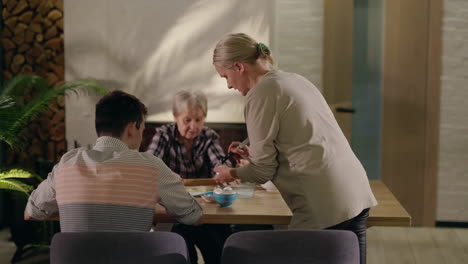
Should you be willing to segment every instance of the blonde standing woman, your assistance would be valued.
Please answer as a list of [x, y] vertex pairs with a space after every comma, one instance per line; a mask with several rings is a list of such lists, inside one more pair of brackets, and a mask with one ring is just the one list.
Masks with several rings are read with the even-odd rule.
[[237, 149], [238, 142], [234, 142], [230, 145], [229, 150], [250, 161], [247, 165], [237, 168], [230, 168], [223, 166], [214, 169], [217, 173], [214, 179], [221, 183], [228, 183], [236, 179], [249, 182], [264, 183], [271, 180], [278, 189], [293, 213], [289, 228], [294, 229], [341, 229], [354, 231], [359, 239], [361, 264], [366, 262], [366, 225], [370, 207], [374, 207], [377, 203], [371, 190], [365, 170], [353, 152], [320, 91], [308, 80], [297, 74], [274, 69], [270, 47], [256, 41], [246, 34], [228, 34], [217, 43], [213, 56], [213, 63], [220, 76], [226, 79], [228, 88], [237, 90], [246, 97], [245, 116], [250, 148]]

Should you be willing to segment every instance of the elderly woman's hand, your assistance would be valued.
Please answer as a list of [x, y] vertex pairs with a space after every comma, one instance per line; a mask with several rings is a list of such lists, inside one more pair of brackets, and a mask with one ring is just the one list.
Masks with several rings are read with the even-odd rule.
[[226, 166], [220, 166], [215, 168], [214, 169], [214, 170], [216, 173], [215, 177], [213, 178], [216, 182], [220, 184], [229, 183], [236, 180], [235, 175], [235, 170]]
[[232, 142], [229, 147], [228, 150], [228, 152], [230, 152], [234, 153], [233, 158], [238, 162], [238, 164], [240, 159], [244, 159], [250, 161], [249, 156], [249, 146], [245, 146], [241, 149], [238, 148], [240, 142]]

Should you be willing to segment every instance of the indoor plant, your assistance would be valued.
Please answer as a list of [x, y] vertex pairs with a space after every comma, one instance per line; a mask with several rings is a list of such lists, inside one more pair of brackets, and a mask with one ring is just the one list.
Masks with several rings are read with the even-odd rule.
[[[48, 85], [47, 81], [43, 78], [35, 75], [18, 75], [7, 81], [0, 91], [0, 141], [6, 142], [11, 148], [20, 149], [25, 144], [25, 140], [21, 133], [24, 128], [28, 125], [29, 121], [41, 113], [48, 109], [48, 105], [55, 100], [59, 95], [63, 95], [68, 91], [78, 94], [82, 93], [105, 94], [106, 90], [97, 83], [90, 80], [77, 80], [66, 82], [54, 88]], [[32, 178], [37, 176], [25, 170], [14, 169], [0, 173], [0, 189], [5, 189], [27, 193], [32, 190], [32, 187], [16, 180], [18, 178]], [[37, 96], [32, 101], [22, 104], [17, 102], [16, 98], [24, 94], [31, 87], [35, 88], [37, 92]]]
[[[101, 95], [106, 93], [106, 90], [97, 83], [90, 80], [76, 80], [63, 83], [55, 87], [51, 87], [44, 78], [34, 75], [19, 75], [12, 78], [3, 85], [0, 89], [0, 145], [5, 143], [14, 149], [22, 150], [27, 141], [23, 133], [30, 121], [40, 114], [48, 110], [48, 106], [56, 100], [58, 96], [72, 92], [78, 95], [85, 94], [94, 94]], [[34, 186], [43, 180], [35, 173], [22, 168], [16, 168], [2, 169], [0, 165], [0, 189], [12, 191], [8, 200], [6, 217], [10, 219], [10, 229], [12, 234], [12, 238], [18, 248], [12, 261], [20, 259], [24, 252], [25, 245], [33, 243], [42, 243], [47, 241], [52, 232], [46, 223], [27, 223], [23, 221], [22, 216], [27, 197]], [[28, 101], [21, 100], [25, 93], [29, 93], [34, 90], [34, 96]]]

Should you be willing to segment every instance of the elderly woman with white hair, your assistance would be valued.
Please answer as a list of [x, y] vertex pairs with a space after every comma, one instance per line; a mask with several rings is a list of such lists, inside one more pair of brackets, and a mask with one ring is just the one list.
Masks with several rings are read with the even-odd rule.
[[[203, 178], [212, 178], [214, 175], [213, 169], [221, 164], [225, 153], [222, 149], [219, 143], [219, 135], [212, 129], [205, 126], [205, 121], [207, 114], [207, 98], [202, 92], [180, 91], [174, 96], [173, 103], [173, 115], [176, 122], [156, 128], [156, 132], [147, 151], [162, 159], [166, 164], [170, 168], [184, 179]], [[230, 229], [228, 225], [211, 225], [207, 224], [198, 226], [192, 226], [180, 224], [176, 224], [171, 231], [181, 234], [186, 240], [190, 255], [191, 263], [197, 263], [197, 254], [194, 245], [197, 245], [203, 256], [205, 264], [220, 263], [222, 248], [225, 240], [230, 233]]]
[[219, 143], [219, 135], [212, 129], [205, 126], [205, 121], [207, 114], [207, 97], [201, 92], [183, 91], [178, 92], [174, 97], [172, 109], [175, 123], [165, 125], [158, 127], [150, 145], [147, 151], [159, 157], [175, 172], [185, 179], [200, 178], [210, 178], [214, 176], [213, 172], [213, 168], [221, 164], [224, 153]]

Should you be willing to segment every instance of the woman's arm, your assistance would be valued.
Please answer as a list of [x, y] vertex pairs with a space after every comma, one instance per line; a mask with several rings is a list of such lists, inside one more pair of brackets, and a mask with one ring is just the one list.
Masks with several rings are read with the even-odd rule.
[[219, 143], [219, 135], [215, 133], [217, 132], [212, 131], [213, 133], [210, 137], [206, 150], [206, 154], [209, 162], [210, 162], [211, 168], [213, 168], [217, 166], [220, 166], [225, 155], [225, 154]]
[[278, 152], [275, 145], [280, 125], [280, 116], [282, 111], [282, 107], [279, 102], [281, 97], [277, 83], [269, 82], [268, 87], [260, 86], [250, 92], [255, 92], [250, 95], [246, 104], [245, 113], [248, 134], [250, 142], [249, 153], [250, 163], [235, 170], [235, 174], [242, 180], [251, 182], [264, 183], [273, 178], [277, 170], [278, 164], [277, 158]]

